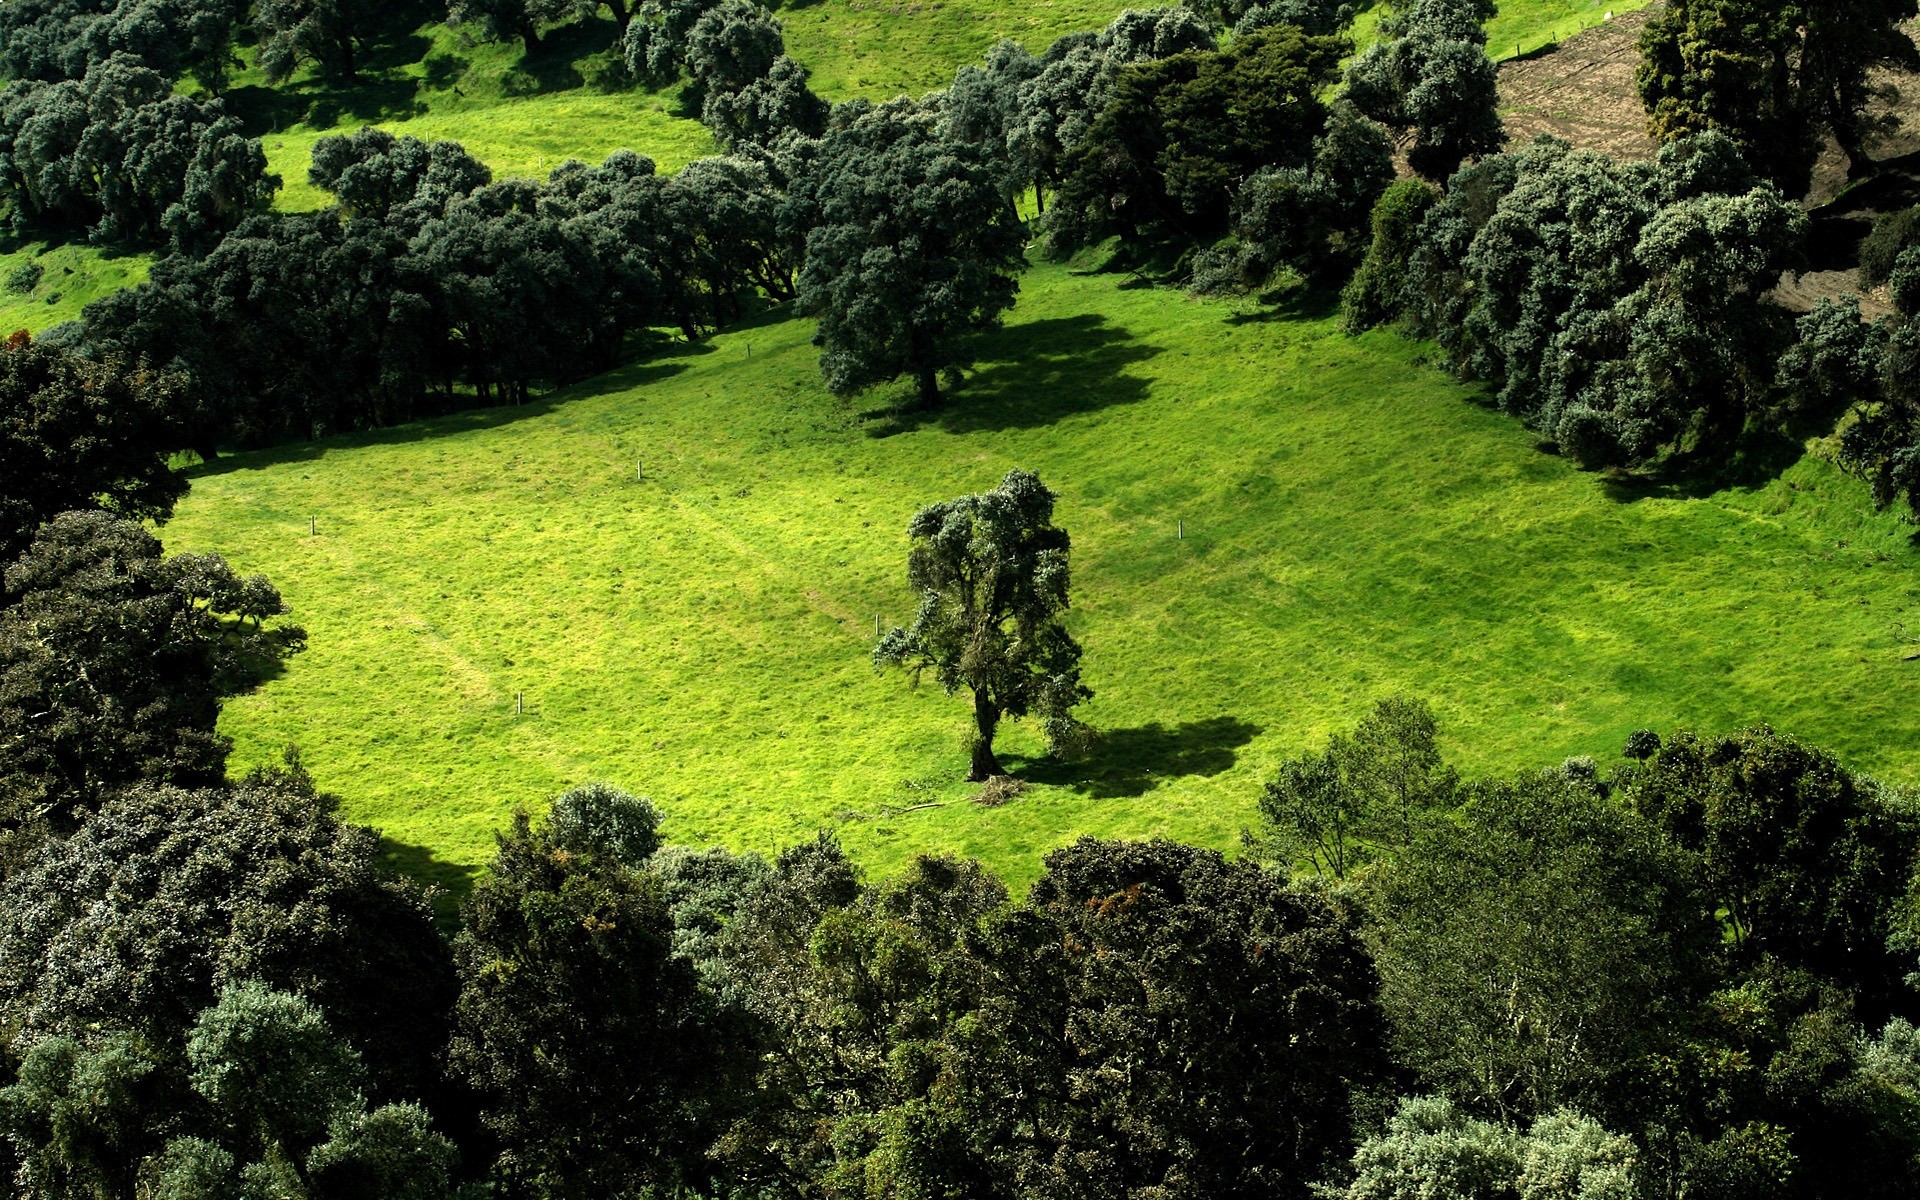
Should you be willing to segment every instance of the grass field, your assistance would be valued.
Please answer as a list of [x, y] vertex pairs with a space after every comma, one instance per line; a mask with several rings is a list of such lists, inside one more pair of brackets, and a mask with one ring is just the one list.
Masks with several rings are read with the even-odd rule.
[[42, 276], [30, 291], [18, 292], [0, 286], [0, 337], [22, 328], [35, 334], [63, 322], [78, 319], [85, 304], [146, 280], [150, 259], [145, 255], [78, 243], [56, 244], [33, 242], [8, 244], [13, 248], [0, 253], [0, 285], [11, 279], [20, 268], [38, 262]]
[[[1470, 770], [1545, 765], [1577, 752], [1610, 757], [1636, 726], [1726, 728], [1767, 719], [1890, 778], [1920, 782], [1920, 663], [1905, 662], [1920, 580], [1906, 528], [1872, 512], [1860, 487], [1811, 457], [1764, 486], [1697, 497], [1627, 493], [1534, 449], [1527, 434], [1386, 333], [1348, 340], [1326, 316], [1269, 317], [1049, 265], [1030, 272], [1009, 328], [985, 340], [982, 367], [935, 420], [903, 424], [822, 392], [807, 322], [772, 318], [522, 407], [226, 460], [200, 475], [165, 537], [173, 550], [216, 549], [279, 583], [313, 640], [285, 675], [226, 710], [239, 764], [266, 760], [296, 741], [318, 779], [403, 845], [414, 867], [449, 878], [487, 856], [495, 826], [574, 782], [603, 778], [655, 798], [676, 841], [768, 848], [828, 827], [882, 871], [927, 848], [976, 854], [1017, 880], [1032, 876], [1040, 852], [1083, 831], [1232, 844], [1274, 762], [1356, 718], [1375, 698], [1404, 689], [1427, 697], [1442, 715], [1447, 752]], [[1013, 465], [1036, 470], [1062, 495], [1059, 516], [1075, 537], [1075, 612], [1104, 749], [1080, 765], [1037, 760], [1029, 731], [1009, 736], [1010, 762], [1040, 787], [999, 810], [966, 803], [963, 702], [869, 668], [874, 619], [906, 617], [903, 526], [919, 504], [991, 485]]]
[[[429, 140], [457, 139], [501, 176], [541, 176], [568, 156], [597, 161], [618, 148], [647, 153], [667, 172], [716, 149], [705, 129], [684, 115], [676, 88], [659, 93], [626, 88], [616, 80], [612, 22], [600, 19], [557, 31], [531, 56], [516, 43], [486, 44], [438, 23], [395, 34], [376, 49], [354, 86], [340, 87], [310, 72], [273, 88], [251, 67], [237, 77], [228, 102], [266, 146], [270, 165], [286, 184], [275, 203], [287, 211], [321, 207], [327, 198], [305, 181], [312, 148], [318, 138], [371, 125]], [[1037, 53], [1062, 33], [1100, 27], [1126, 5], [1112, 0], [1055, 0], [1017, 5], [1001, 0], [817, 0], [780, 9], [790, 52], [812, 70], [814, 87], [830, 99], [885, 99], [946, 86], [958, 66], [978, 61], [995, 41], [1011, 36]], [[1489, 24], [1489, 53], [1501, 58], [1536, 49], [1600, 21], [1606, 12], [1640, 8], [1647, 0], [1510, 0]], [[1362, 44], [1371, 37], [1379, 10], [1369, 8], [1356, 23], [1355, 36]]]

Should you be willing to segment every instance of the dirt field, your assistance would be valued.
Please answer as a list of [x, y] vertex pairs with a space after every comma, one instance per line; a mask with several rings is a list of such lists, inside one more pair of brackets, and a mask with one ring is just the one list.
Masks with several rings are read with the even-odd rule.
[[1648, 158], [1656, 147], [1646, 131], [1646, 119], [1635, 89], [1634, 76], [1639, 60], [1638, 37], [1657, 5], [1618, 16], [1570, 38], [1551, 51], [1502, 63], [1499, 70], [1501, 108], [1512, 144], [1522, 144], [1543, 133], [1560, 137], [1580, 147], [1596, 149], [1623, 158]]
[[[1652, 5], [1586, 30], [1547, 52], [1502, 63], [1499, 72], [1502, 111], [1513, 145], [1544, 133], [1622, 158], [1645, 158], [1655, 150], [1634, 85], [1640, 33], [1662, 6]], [[1877, 214], [1920, 202], [1920, 76], [1882, 71], [1874, 79], [1882, 93], [1870, 111], [1875, 129], [1868, 148], [1879, 169], [1871, 179], [1850, 181], [1845, 156], [1829, 143], [1815, 169], [1812, 191], [1803, 202], [1815, 221], [1806, 273], [1786, 277], [1774, 296], [1790, 308], [1806, 311], [1820, 298], [1858, 292], [1854, 271], [1858, 245]], [[1889, 310], [1884, 296], [1862, 296], [1862, 309], [1874, 316]]]

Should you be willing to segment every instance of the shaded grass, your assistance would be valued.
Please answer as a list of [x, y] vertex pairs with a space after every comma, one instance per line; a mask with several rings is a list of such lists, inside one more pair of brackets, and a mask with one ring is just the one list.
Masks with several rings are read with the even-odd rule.
[[24, 244], [7, 241], [0, 255], [0, 282], [8, 279], [19, 267], [35, 261], [43, 268], [40, 280], [29, 294], [17, 294], [0, 288], [0, 337], [22, 328], [34, 334], [58, 324], [78, 319], [86, 304], [146, 279], [151, 260], [148, 254], [80, 243], [29, 242]]
[[[441, 874], [483, 860], [507, 815], [585, 779], [606, 779], [656, 799], [675, 841], [769, 848], [829, 827], [868, 865], [889, 871], [920, 850], [978, 855], [1017, 882], [1032, 878], [1042, 852], [1083, 832], [1232, 845], [1272, 767], [1398, 690], [1427, 696], [1442, 716], [1446, 752], [1471, 772], [1543, 766], [1580, 752], [1609, 759], [1635, 727], [1726, 729], [1765, 719], [1892, 779], [1920, 782], [1920, 663], [1905, 662], [1920, 592], [1908, 531], [1826, 463], [1805, 457], [1765, 485], [1698, 496], [1619, 493], [1532, 447], [1532, 438], [1386, 333], [1346, 339], [1325, 316], [1239, 322], [1232, 307], [1048, 265], [1031, 272], [1008, 328], [983, 340], [981, 369], [942, 412], [911, 425], [833, 400], [819, 386], [810, 323], [771, 316], [695, 352], [629, 367], [531, 406], [225, 460], [200, 475], [166, 536], [172, 550], [216, 548], [280, 585], [312, 639], [285, 676], [227, 707], [239, 767], [298, 742], [318, 780]], [[909, 616], [903, 527], [920, 504], [992, 485], [1012, 465], [1037, 470], [1061, 495], [1059, 517], [1075, 538], [1075, 630], [1087, 646], [1088, 718], [1109, 737], [1085, 763], [1051, 762], [1030, 730], [1013, 729], [1004, 749], [1036, 788], [1001, 809], [967, 803], [964, 702], [869, 667], [874, 622]]]

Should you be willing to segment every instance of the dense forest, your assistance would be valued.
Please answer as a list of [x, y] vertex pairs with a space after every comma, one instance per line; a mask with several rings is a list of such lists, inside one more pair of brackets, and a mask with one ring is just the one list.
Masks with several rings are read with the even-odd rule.
[[[368, 129], [318, 142], [308, 180], [333, 202], [310, 214], [275, 210], [265, 154], [221, 99], [236, 67], [352, 78], [379, 28], [421, 14], [337, 0], [10, 0], [0, 4], [0, 207], [11, 230], [140, 243], [157, 254], [150, 280], [87, 307], [83, 320], [0, 347], [0, 1171], [31, 1200], [588, 1200], [596, 1197], [1487, 1200], [1819, 1200], [1920, 1194], [1920, 799], [1775, 729], [1636, 731], [1612, 759], [1468, 774], [1448, 763], [1426, 698], [1385, 695], [1359, 723], [1277, 765], [1238, 851], [1086, 837], [1051, 850], [1023, 896], [974, 860], [922, 854], [901, 874], [871, 877], [828, 833], [769, 854], [665, 844], [653, 801], [591, 781], [516, 816], [471, 890], [452, 896], [407, 877], [289, 750], [280, 766], [231, 772], [221, 706], [281, 670], [308, 642], [274, 583], [209, 553], [167, 553], [158, 534], [187, 488], [182, 461], [529, 398], [784, 304], [813, 319], [824, 386], [917, 412], [962, 403], [979, 339], [1015, 306], [1029, 255], [1079, 256], [1196, 295], [1334, 296], [1348, 329], [1397, 328], [1582, 469], [1715, 486], [1818, 427], [1881, 507], [1920, 503], [1920, 209], [1886, 213], [1861, 246], [1858, 285], [1890, 310], [1870, 322], [1853, 296], [1793, 314], [1772, 293], [1805, 260], [1812, 161], [1829, 140], [1865, 178], [1870, 69], [1919, 66], [1912, 0], [1672, 0], [1647, 27], [1638, 84], [1659, 153], [1630, 163], [1549, 138], [1508, 147], [1478, 0], [1408, 0], [1355, 52], [1352, 7], [1308, 0], [1137, 10], [1033, 52], [1010, 40], [924, 98], [828, 103], [786, 50], [778, 14], [748, 0], [455, 0], [443, 16], [479, 38], [537, 46], [573, 21], [612, 19], [628, 86], [673, 86], [724, 152], [665, 175], [638, 152], [502, 180], [460, 146]], [[899, 545], [913, 618], [877, 633], [873, 666], [929, 679], [971, 709], [963, 766], [989, 806], [1021, 802], [994, 740], [1005, 722], [1034, 721], [1061, 762], [1099, 737], [1074, 712], [1093, 695], [1069, 626], [1073, 544], [1040, 477], [1015, 469], [987, 492], [926, 501]]]

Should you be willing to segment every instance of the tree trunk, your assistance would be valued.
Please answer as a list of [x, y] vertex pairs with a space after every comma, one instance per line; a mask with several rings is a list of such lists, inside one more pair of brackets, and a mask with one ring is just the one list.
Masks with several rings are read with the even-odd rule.
[[977, 737], [973, 746], [970, 770], [966, 781], [978, 783], [1006, 774], [993, 751], [993, 739], [1001, 711], [990, 702], [983, 687], [974, 690], [974, 706], [977, 729]]
[[605, 0], [606, 5], [611, 13], [616, 23], [617, 30], [623, 38], [630, 22], [630, 12], [624, 0]]
[[939, 407], [942, 399], [938, 384], [938, 375], [935, 369], [923, 366], [916, 370], [916, 376], [920, 406], [925, 409], [934, 409]]
[[1045, 215], [1044, 188], [1042, 181], [1036, 176], [1033, 186], [1036, 204], [1036, 215]]
[[540, 47], [541, 43], [540, 35], [535, 23], [528, 17], [521, 22], [521, 35], [524, 45], [525, 53], [530, 55]]

